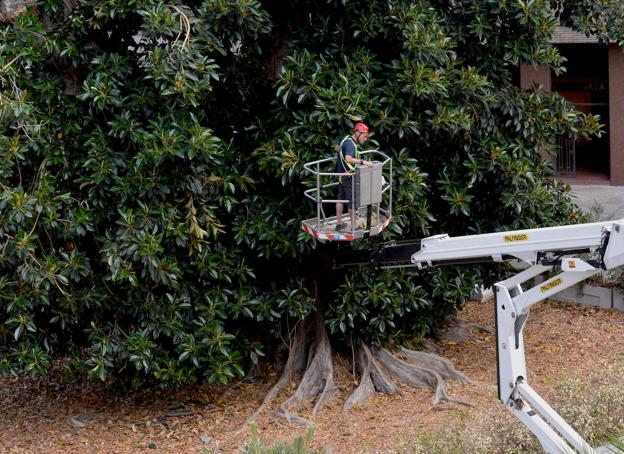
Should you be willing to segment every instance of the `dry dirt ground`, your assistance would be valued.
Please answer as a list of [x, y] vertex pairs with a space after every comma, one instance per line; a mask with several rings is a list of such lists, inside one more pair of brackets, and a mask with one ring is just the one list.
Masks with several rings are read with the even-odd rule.
[[[171, 452], [179, 453], [208, 451], [235, 452], [249, 440], [249, 430], [236, 431], [259, 404], [264, 394], [278, 378], [270, 373], [261, 383], [239, 383], [226, 387], [206, 386], [173, 392], [155, 391], [136, 393], [116, 402], [94, 384], [85, 384], [68, 387], [60, 386], [50, 379], [47, 383], [28, 378], [17, 379], [0, 375], [0, 452], [104, 452], [108, 453]], [[453, 404], [441, 404], [434, 408], [430, 403], [431, 391], [402, 387], [403, 396], [378, 396], [347, 414], [342, 413], [342, 404], [355, 385], [348, 360], [338, 360], [338, 384], [344, 392], [326, 406], [313, 420], [315, 426], [314, 449], [330, 448], [332, 453], [391, 452], [417, 428], [432, 430], [451, 424], [463, 414], [472, 414], [477, 418], [498, 404], [496, 397], [495, 341], [493, 334], [481, 333], [473, 341], [443, 345], [443, 354], [476, 383], [464, 385], [451, 383], [450, 394], [478, 405], [473, 409]], [[554, 383], [564, 374], [583, 377], [592, 367], [598, 367], [611, 361], [615, 352], [624, 355], [624, 314], [561, 303], [540, 303], [532, 310], [525, 333], [529, 381], [543, 395], [548, 396]], [[275, 418], [275, 402], [258, 417], [257, 425], [262, 441], [269, 445], [304, 434], [306, 430], [296, 426], [291, 427]], [[461, 321], [479, 323], [493, 328], [493, 304], [470, 302], [460, 315]], [[288, 396], [283, 392], [277, 400], [283, 400]]]

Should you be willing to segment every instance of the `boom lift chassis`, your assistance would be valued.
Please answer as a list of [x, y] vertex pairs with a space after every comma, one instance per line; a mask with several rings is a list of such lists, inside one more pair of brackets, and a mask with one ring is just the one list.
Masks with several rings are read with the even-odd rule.
[[[343, 256], [337, 266], [371, 264], [379, 268], [414, 267], [420, 268], [475, 263], [521, 261], [528, 267], [510, 278], [494, 284], [496, 318], [498, 395], [503, 404], [533, 432], [547, 453], [578, 453], [589, 454], [607, 452], [604, 448], [593, 448], [529, 385], [523, 343], [523, 331], [531, 306], [606, 269], [612, 269], [624, 264], [624, 220], [455, 237], [442, 234], [419, 240], [387, 243], [372, 251], [354, 251]], [[561, 272], [541, 283], [525, 290], [522, 285], [555, 268]], [[608, 452], [622, 452], [610, 447]]]

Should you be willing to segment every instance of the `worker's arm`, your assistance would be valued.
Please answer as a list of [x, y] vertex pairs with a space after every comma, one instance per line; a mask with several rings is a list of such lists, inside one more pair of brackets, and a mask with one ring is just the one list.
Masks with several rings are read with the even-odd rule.
[[350, 164], [353, 165], [364, 165], [368, 167], [373, 167], [373, 163], [372, 162], [361, 159], [357, 159], [352, 156], [348, 155], [345, 156], [345, 161]]

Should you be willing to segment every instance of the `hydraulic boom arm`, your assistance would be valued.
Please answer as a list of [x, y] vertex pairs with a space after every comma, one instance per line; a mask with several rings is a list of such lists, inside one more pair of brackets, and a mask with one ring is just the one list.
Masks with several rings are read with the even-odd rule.
[[[354, 251], [339, 258], [338, 266], [370, 264], [381, 268], [413, 266], [418, 268], [486, 262], [522, 261], [529, 267], [514, 276], [494, 285], [496, 312], [497, 345], [498, 394], [501, 401], [537, 436], [545, 451], [549, 453], [598, 453], [546, 403], [528, 384], [523, 341], [523, 331], [531, 306], [582, 281], [604, 269], [611, 269], [624, 264], [624, 220], [614, 221], [455, 237], [442, 234], [419, 240], [387, 243], [372, 251]], [[523, 288], [522, 284], [530, 283], [534, 277], [551, 270], [555, 266], [560, 267], [560, 273], [533, 287]], [[574, 257], [585, 253], [589, 258]]]

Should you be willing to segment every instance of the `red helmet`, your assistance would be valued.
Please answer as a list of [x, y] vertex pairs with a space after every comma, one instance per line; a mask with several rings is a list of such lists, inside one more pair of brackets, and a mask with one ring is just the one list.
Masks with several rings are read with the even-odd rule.
[[363, 123], [359, 122], [357, 122], [353, 127], [353, 132], [358, 132], [362, 133], [367, 134], [369, 133], [369, 129], [367, 125]]

